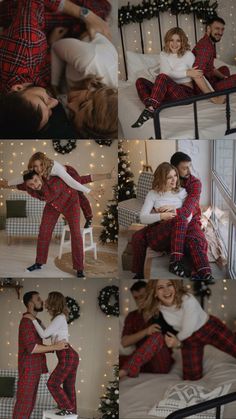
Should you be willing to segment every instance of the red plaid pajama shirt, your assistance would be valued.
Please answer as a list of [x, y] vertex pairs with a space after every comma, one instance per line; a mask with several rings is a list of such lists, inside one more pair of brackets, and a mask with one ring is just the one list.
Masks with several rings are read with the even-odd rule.
[[[203, 38], [201, 38], [192, 51], [196, 57], [194, 65], [195, 66], [202, 70], [204, 75], [208, 80], [214, 89], [214, 90], [219, 91], [224, 89], [231, 88], [236, 86], [236, 74], [230, 76], [229, 68], [227, 66], [223, 66], [217, 69], [222, 73], [229, 78], [222, 80], [214, 76], [214, 60], [216, 57], [216, 52], [215, 43], [212, 42], [209, 36], [206, 33]], [[200, 94], [200, 90], [196, 87], [196, 88]]]
[[70, 345], [68, 349], [56, 352], [58, 360], [58, 364], [50, 376], [48, 381], [47, 386], [57, 404], [59, 409], [66, 409], [76, 413], [76, 395], [75, 386], [77, 369], [79, 364], [79, 357], [77, 352], [73, 349]]
[[211, 345], [236, 358], [236, 334], [234, 333], [225, 326], [221, 320], [211, 315], [205, 325], [195, 332], [188, 338], [182, 341], [183, 346], [182, 349], [183, 371], [183, 379], [188, 380], [199, 380], [203, 374], [203, 361], [204, 345]]
[[[133, 256], [133, 262], [132, 271], [135, 273], [143, 273], [144, 263], [145, 261], [147, 246], [156, 251], [171, 251], [171, 262], [181, 259], [185, 251], [190, 253], [194, 268], [198, 273], [203, 275], [207, 273], [211, 272], [207, 255], [207, 242], [204, 233], [201, 229], [200, 220], [200, 212], [199, 202], [201, 190], [201, 184], [200, 180], [191, 175], [182, 181], [182, 186], [185, 187], [188, 194], [182, 208], [177, 209], [177, 216], [173, 219], [167, 221], [163, 221], [149, 225], [134, 233], [132, 238]], [[188, 223], [187, 218], [192, 213], [192, 220]]]
[[46, 357], [44, 353], [31, 354], [36, 344], [42, 345], [42, 340], [39, 336], [31, 320], [23, 317], [21, 320], [19, 327], [19, 335], [18, 340], [19, 344], [18, 351], [18, 372], [19, 374], [17, 392], [16, 401], [13, 414], [13, 419], [29, 419], [35, 403], [40, 376], [43, 373], [48, 372], [46, 364]]
[[[1, 74], [0, 85], [0, 91], [7, 92], [16, 84], [30, 83], [42, 87], [47, 87], [50, 83], [50, 58], [46, 36], [46, 32], [57, 26], [67, 26], [72, 24], [76, 25], [75, 31], [81, 31], [81, 22], [76, 23], [75, 19], [59, 13], [62, 0], [19, 0], [17, 2], [10, 0], [10, 5], [5, 4], [1, 5], [1, 15], [6, 18], [6, 22], [12, 21], [10, 26], [5, 29], [0, 37], [0, 47], [1, 51], [0, 58], [0, 70]], [[103, 18], [107, 17], [110, 11], [111, 6], [106, 0], [100, 1], [85, 0], [78, 3], [92, 10]], [[45, 9], [51, 12], [45, 13]]]
[[[137, 376], [139, 372], [152, 373], [168, 373], [170, 370], [174, 361], [172, 357], [172, 350], [168, 348], [165, 344], [162, 333], [156, 333], [143, 339], [136, 343], [136, 350], [130, 356], [120, 356], [120, 368], [127, 370], [129, 376]], [[122, 336], [134, 334], [150, 326], [151, 322], [145, 322], [142, 314], [137, 309], [128, 314], [125, 320]]]

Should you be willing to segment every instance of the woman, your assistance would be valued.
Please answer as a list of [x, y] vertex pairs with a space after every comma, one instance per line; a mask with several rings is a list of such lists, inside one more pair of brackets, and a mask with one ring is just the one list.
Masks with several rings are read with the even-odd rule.
[[180, 186], [178, 171], [175, 167], [168, 163], [164, 162], [158, 166], [154, 174], [152, 189], [147, 195], [140, 213], [140, 221], [148, 226], [143, 229], [136, 232], [132, 237], [133, 255], [133, 270], [136, 274], [135, 278], [143, 278], [143, 268], [146, 254], [146, 250], [148, 246], [157, 251], [171, 250], [169, 271], [176, 275], [182, 277], [191, 275], [183, 264], [183, 257], [187, 249], [190, 253], [196, 273], [192, 274], [192, 279], [200, 279], [209, 281], [213, 281], [211, 270], [207, 256], [207, 243], [204, 234], [198, 230], [195, 231], [196, 225], [194, 219], [191, 223], [192, 215], [187, 219], [179, 217], [177, 210], [183, 206], [187, 193], [185, 189]]
[[55, 415], [62, 416], [71, 415], [76, 412], [76, 395], [75, 388], [76, 374], [79, 363], [79, 358], [78, 354], [69, 344], [67, 319], [68, 311], [65, 298], [60, 292], [50, 292], [46, 301], [45, 302], [45, 307], [48, 311], [52, 319], [50, 325], [46, 328], [44, 330], [34, 316], [28, 313], [24, 315], [27, 318], [31, 319], [38, 333], [41, 338], [51, 338], [53, 344], [62, 340], [68, 342], [68, 346], [67, 349], [60, 351], [55, 351], [58, 359], [58, 364], [51, 374], [47, 383], [48, 388], [58, 405], [59, 411]]
[[[139, 97], [146, 107], [132, 127], [140, 127], [149, 119], [153, 117], [154, 110], [161, 106], [165, 102], [174, 101], [191, 97], [196, 94], [194, 86], [194, 81], [203, 93], [209, 93], [214, 91], [210, 85], [202, 82], [203, 76], [202, 71], [193, 66], [195, 60], [195, 56], [190, 50], [188, 39], [184, 31], [180, 28], [176, 27], [169, 30], [166, 34], [164, 40], [164, 49], [160, 54], [160, 73], [156, 78], [154, 84], [148, 80], [141, 78], [137, 79], [136, 86]], [[224, 97], [210, 99], [214, 103], [224, 103]]]
[[[202, 308], [199, 303], [183, 284], [183, 281], [177, 280], [158, 280], [150, 280], [147, 285], [147, 297], [145, 302], [143, 311], [144, 315], [147, 320], [151, 318], [157, 313], [161, 312], [165, 320], [178, 332], [176, 336], [172, 333], [165, 334], [164, 340], [167, 347], [172, 348], [178, 348], [182, 350], [183, 372], [183, 380], [199, 380], [203, 375], [203, 355], [205, 345], [211, 345], [236, 358], [236, 335], [223, 324], [223, 322], [213, 315], [208, 315]], [[145, 351], [137, 350], [132, 359], [126, 365], [122, 372], [122, 376], [129, 375], [134, 376], [138, 375], [141, 367], [147, 362], [147, 358], [153, 356], [153, 350], [150, 341], [149, 352]], [[158, 348], [155, 348], [155, 352], [161, 350], [160, 342], [158, 342]], [[156, 336], [153, 334], [153, 341], [156, 342]]]

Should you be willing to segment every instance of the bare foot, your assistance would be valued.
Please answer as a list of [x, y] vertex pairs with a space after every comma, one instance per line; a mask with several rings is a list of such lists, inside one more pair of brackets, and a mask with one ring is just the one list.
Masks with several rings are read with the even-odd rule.
[[51, 32], [48, 38], [48, 44], [51, 45], [55, 42], [62, 38], [67, 34], [68, 30], [68, 28], [62, 27], [55, 27]]
[[127, 377], [127, 371], [122, 369], [119, 371], [119, 378], [121, 379], [125, 377], [126, 375]]

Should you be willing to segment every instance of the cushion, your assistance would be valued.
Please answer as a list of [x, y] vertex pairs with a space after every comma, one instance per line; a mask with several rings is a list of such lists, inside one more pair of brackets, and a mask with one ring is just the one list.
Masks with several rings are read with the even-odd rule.
[[15, 377], [0, 377], [0, 397], [14, 397], [14, 389]]
[[160, 66], [160, 54], [143, 54], [137, 53], [130, 51], [126, 52], [127, 65], [128, 77], [128, 81], [135, 83], [138, 77], [143, 77], [151, 81], [153, 81], [159, 72]]
[[6, 200], [7, 214], [7, 218], [11, 218], [26, 217], [26, 200]]

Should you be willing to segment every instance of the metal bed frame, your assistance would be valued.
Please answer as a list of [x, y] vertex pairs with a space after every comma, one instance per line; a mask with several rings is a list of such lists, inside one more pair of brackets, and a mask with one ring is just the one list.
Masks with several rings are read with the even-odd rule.
[[[215, 92], [207, 94], [198, 95], [191, 98], [183, 99], [174, 102], [166, 103], [160, 106], [154, 113], [154, 121], [155, 139], [161, 139], [161, 127], [160, 114], [162, 110], [173, 107], [185, 105], [193, 104], [194, 118], [193, 124], [194, 124], [195, 139], [199, 139], [198, 115], [197, 112], [197, 103], [204, 100], [207, 100], [213, 97], [219, 96], [226, 95], [226, 128], [225, 135], [228, 135], [232, 133], [236, 133], [236, 128], [231, 128], [231, 121], [230, 98], [230, 94], [236, 93], [236, 87], [234, 88], [226, 89], [219, 92]], [[128, 71], [127, 67], [125, 47], [124, 36], [123, 30], [120, 24], [119, 28], [121, 40], [122, 53], [123, 57], [126, 80], [128, 79]], [[139, 31], [142, 54], [146, 53], [145, 52], [143, 32], [142, 22], [136, 22], [139, 27]], [[159, 14], [156, 18], [155, 18], [158, 24], [158, 29], [160, 40], [161, 51], [163, 47], [161, 22]], [[194, 27], [194, 32], [195, 44], [198, 40], [197, 35], [197, 18], [195, 12], [192, 12]], [[179, 21], [178, 14], [175, 15], [176, 22], [176, 26], [179, 27]]]

